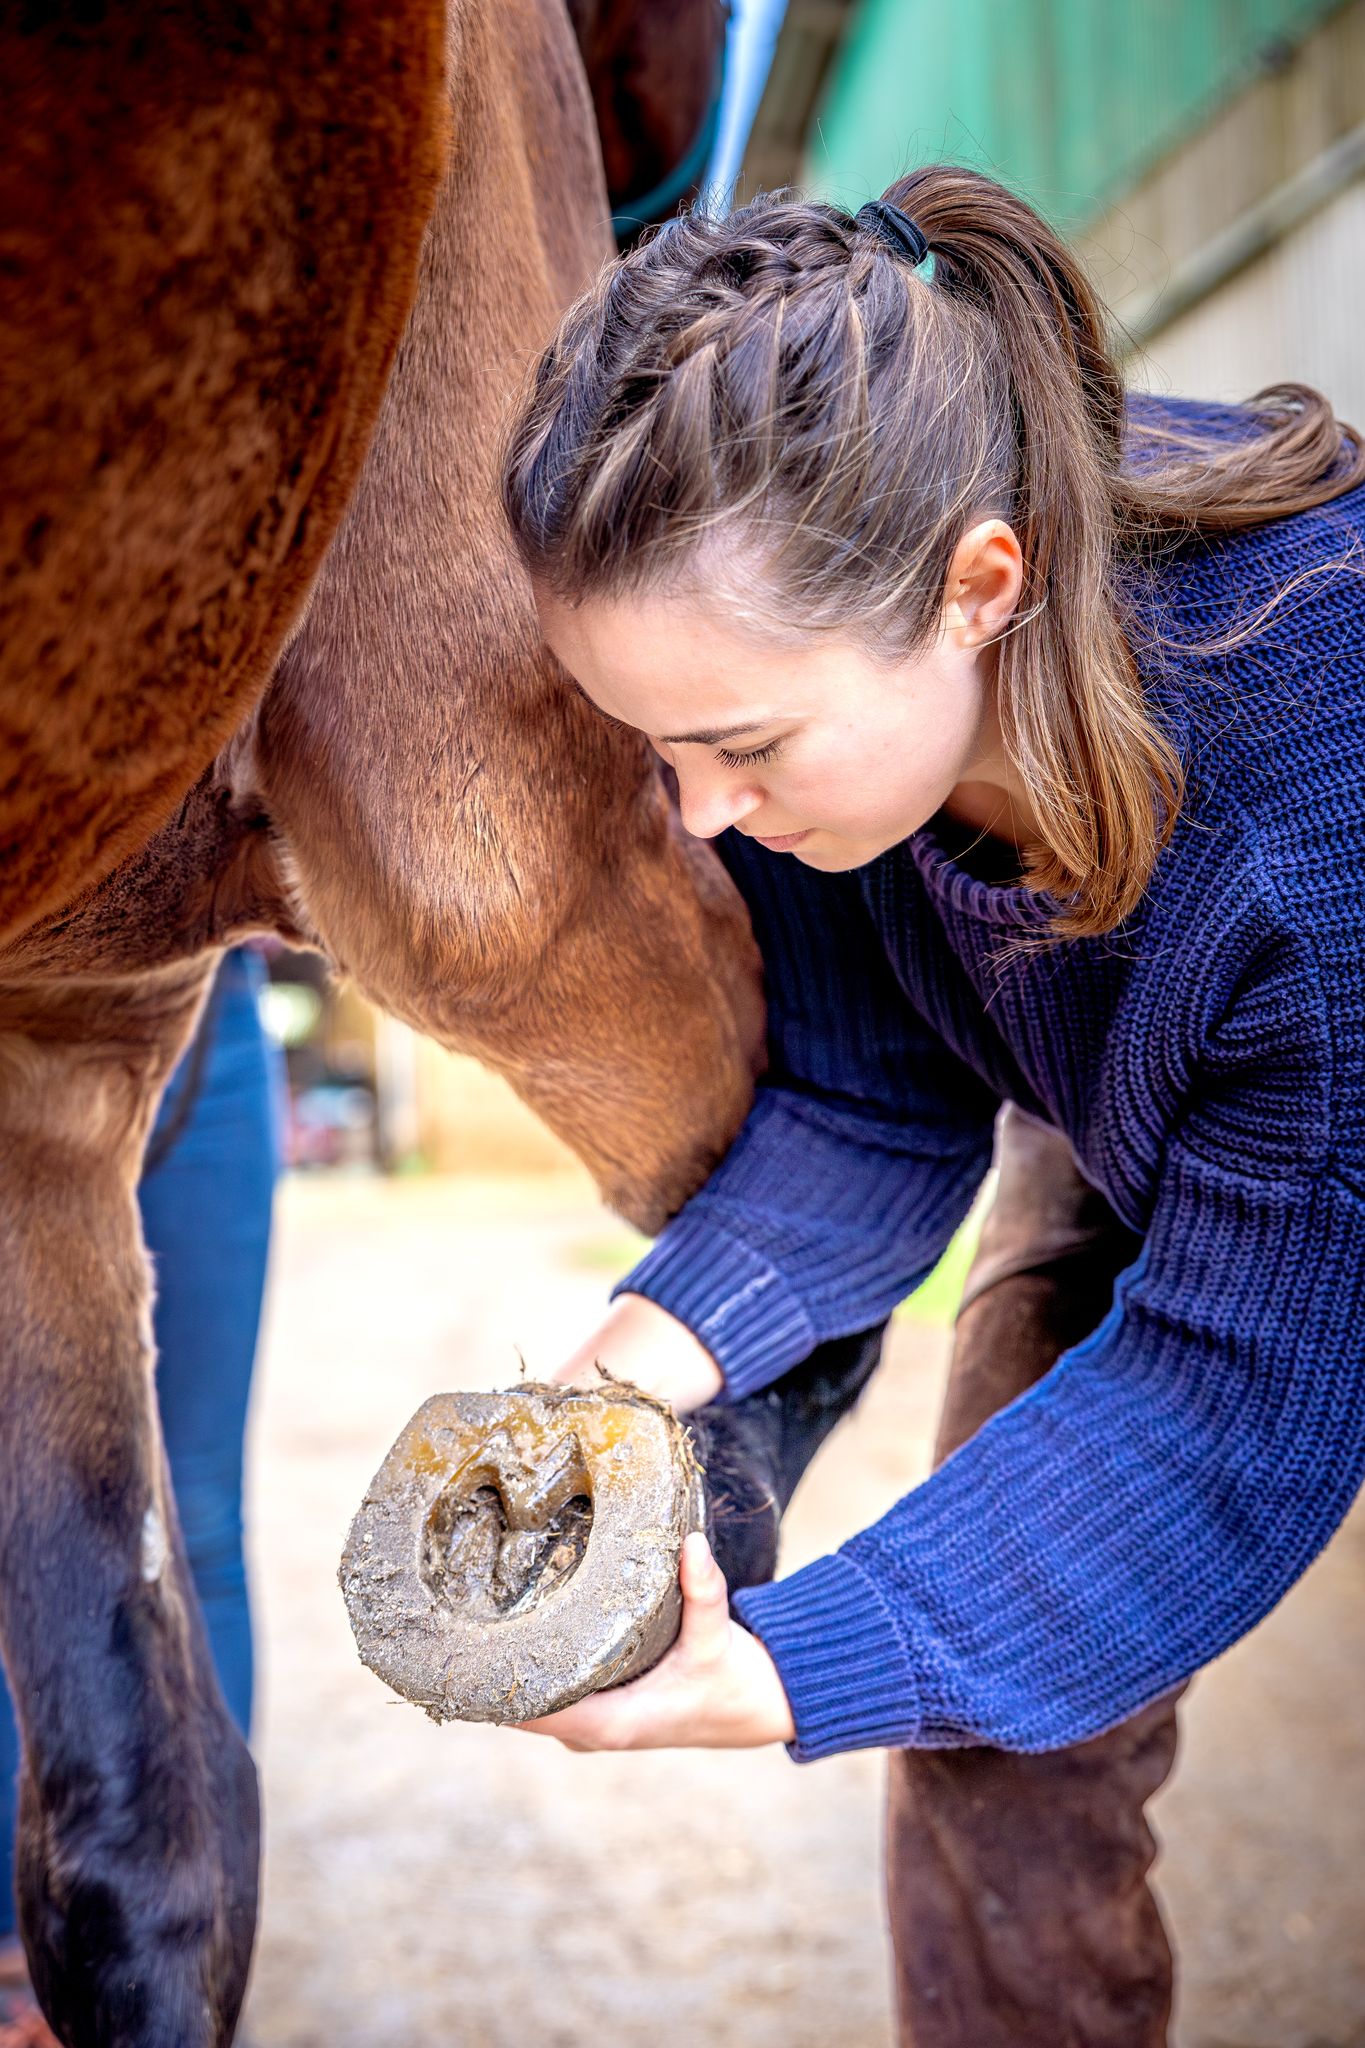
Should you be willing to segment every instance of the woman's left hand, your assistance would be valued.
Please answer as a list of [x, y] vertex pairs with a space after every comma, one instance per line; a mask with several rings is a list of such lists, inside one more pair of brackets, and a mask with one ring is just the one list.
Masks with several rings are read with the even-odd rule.
[[744, 1747], [794, 1739], [791, 1710], [775, 1666], [762, 1642], [729, 1617], [727, 1585], [703, 1534], [693, 1533], [684, 1540], [680, 1571], [683, 1611], [679, 1637], [660, 1663], [639, 1679], [592, 1695], [556, 1713], [514, 1725], [528, 1732], [553, 1736], [575, 1751], [624, 1750], [667, 1747]]

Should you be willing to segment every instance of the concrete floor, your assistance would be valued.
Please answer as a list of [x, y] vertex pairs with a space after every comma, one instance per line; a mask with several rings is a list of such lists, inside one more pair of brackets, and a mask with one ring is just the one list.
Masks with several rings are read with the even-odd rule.
[[[865, 1752], [798, 1769], [780, 1751], [585, 1757], [510, 1731], [430, 1725], [358, 1666], [334, 1576], [344, 1531], [368, 1479], [408, 1414], [437, 1388], [509, 1384], [521, 1349], [534, 1376], [591, 1325], [626, 1242], [578, 1178], [518, 1182], [299, 1180], [285, 1187], [254, 1430], [253, 1545], [263, 1681], [260, 1741], [268, 1818], [264, 1910], [248, 2027], [259, 2048], [684, 2048], [889, 2048], [892, 2034], [879, 1880], [881, 1758]], [[1164, 1845], [1159, 1881], [1183, 1962], [1177, 2048], [1365, 2048], [1365, 1518], [1360, 1513], [1272, 1620], [1203, 1678], [1186, 1711], [1182, 1763], [1155, 1816]], [[947, 1344], [943, 1330], [902, 1320], [876, 1386], [821, 1458], [788, 1517], [784, 1569], [817, 1555], [881, 1512], [924, 1472]]]

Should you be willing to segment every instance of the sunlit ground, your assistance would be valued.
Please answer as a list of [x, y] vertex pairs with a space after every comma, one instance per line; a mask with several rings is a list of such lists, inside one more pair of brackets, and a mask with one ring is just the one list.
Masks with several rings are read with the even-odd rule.
[[[296, 1180], [284, 1189], [254, 1433], [253, 1548], [264, 1679], [260, 1739], [268, 1817], [264, 1914], [249, 2027], [260, 2048], [525, 2048], [887, 2048], [892, 2039], [879, 1877], [881, 1758], [866, 1752], [799, 1769], [781, 1752], [585, 1757], [510, 1731], [431, 1725], [358, 1666], [334, 1575], [348, 1519], [394, 1434], [430, 1392], [513, 1381], [519, 1352], [542, 1372], [589, 1326], [633, 1246], [575, 1174], [522, 1180]], [[1266, 1627], [1208, 1674], [1192, 1696], [1177, 1781], [1161, 1802], [1162, 1888], [1185, 1963], [1179, 2048], [1361, 2048], [1365, 2041], [1365, 1713], [1365, 1520], [1358, 1518]], [[820, 1553], [877, 1515], [926, 1471], [955, 1282], [940, 1274], [896, 1324], [888, 1358], [862, 1407], [826, 1449], [788, 1517], [785, 1569]]]

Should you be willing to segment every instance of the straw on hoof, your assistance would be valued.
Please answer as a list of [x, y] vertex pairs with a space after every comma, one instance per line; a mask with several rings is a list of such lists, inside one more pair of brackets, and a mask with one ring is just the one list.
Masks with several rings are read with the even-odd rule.
[[635, 1677], [657, 1662], [675, 1638], [680, 1621], [679, 1558], [685, 1534], [704, 1525], [701, 1477], [686, 1428], [666, 1408], [631, 1386], [605, 1377], [597, 1389], [528, 1384], [501, 1393], [443, 1393], [426, 1401], [401, 1433], [372, 1482], [350, 1529], [339, 1579], [362, 1661], [392, 1688], [439, 1720], [518, 1721], [558, 1710], [591, 1692]]

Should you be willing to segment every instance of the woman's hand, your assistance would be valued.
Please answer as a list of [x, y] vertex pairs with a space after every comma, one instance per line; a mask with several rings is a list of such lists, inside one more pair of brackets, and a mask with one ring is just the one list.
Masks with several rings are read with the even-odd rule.
[[726, 1582], [703, 1534], [693, 1533], [684, 1540], [680, 1574], [684, 1610], [678, 1639], [659, 1664], [639, 1679], [590, 1696], [556, 1713], [515, 1725], [528, 1732], [553, 1736], [575, 1751], [624, 1750], [670, 1747], [746, 1747], [794, 1739], [794, 1726], [789, 1703], [772, 1659], [761, 1642], [729, 1617]]
[[723, 1377], [712, 1355], [686, 1325], [647, 1298], [627, 1293], [618, 1297], [597, 1329], [551, 1376], [553, 1381], [595, 1387], [602, 1385], [598, 1363], [616, 1378], [626, 1379], [683, 1415], [715, 1398], [723, 1387]]

